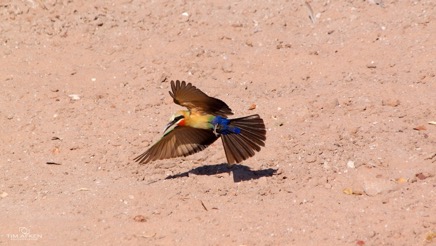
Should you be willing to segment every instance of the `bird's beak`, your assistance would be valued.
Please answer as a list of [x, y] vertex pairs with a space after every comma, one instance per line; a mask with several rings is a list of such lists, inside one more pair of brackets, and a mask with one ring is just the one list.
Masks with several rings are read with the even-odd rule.
[[176, 117], [170, 122], [166, 125], [164, 131], [163, 131], [164, 133], [163, 134], [164, 136], [174, 129], [177, 125], [177, 124], [180, 120], [184, 118], [182, 115]]

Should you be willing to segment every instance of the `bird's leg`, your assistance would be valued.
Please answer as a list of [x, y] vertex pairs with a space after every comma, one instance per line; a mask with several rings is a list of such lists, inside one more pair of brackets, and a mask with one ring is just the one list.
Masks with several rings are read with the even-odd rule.
[[217, 128], [218, 124], [214, 124], [214, 126], [213, 133], [217, 136], [220, 134], [217, 132]]
[[222, 134], [228, 134], [228, 125], [230, 121], [227, 119], [220, 116], [216, 116], [211, 122], [213, 125], [213, 131], [216, 136], [218, 136]]

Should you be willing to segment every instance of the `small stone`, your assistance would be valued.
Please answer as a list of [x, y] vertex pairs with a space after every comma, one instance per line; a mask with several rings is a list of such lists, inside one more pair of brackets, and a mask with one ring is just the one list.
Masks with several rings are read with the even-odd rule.
[[0, 198], [4, 198], [8, 196], [8, 193], [4, 192], [3, 191], [0, 195]]
[[429, 232], [426, 237], [426, 241], [428, 242], [432, 242], [434, 238], [435, 240], [436, 236], [436, 232]]
[[233, 71], [233, 64], [231, 62], [227, 61], [222, 65], [222, 68], [223, 72], [228, 73], [232, 73]]
[[324, 107], [327, 109], [333, 109], [339, 106], [339, 101], [336, 97], [335, 99], [329, 101], [325, 103]]
[[389, 180], [374, 178], [366, 178], [368, 179], [364, 180], [363, 187], [365, 193], [369, 196], [373, 196], [377, 195], [381, 193], [392, 191], [395, 189], [395, 183], [389, 181]]
[[80, 100], [80, 96], [77, 94], [72, 94], [68, 95], [72, 100]]
[[343, 188], [343, 193], [347, 195], [352, 195], [353, 194], [353, 190], [350, 188], [345, 188], [344, 190]]
[[316, 162], [317, 158], [315, 155], [310, 155], [306, 157], [305, 160], [307, 163], [312, 163]]
[[147, 220], [145, 216], [141, 215], [136, 215], [133, 219], [135, 220], [133, 221], [140, 222], [146, 222]]
[[358, 189], [352, 191], [354, 192], [351, 194], [356, 195], [363, 195], [363, 191], [361, 190], [356, 190]]
[[425, 175], [424, 173], [418, 173], [414, 176], [420, 180], [423, 180], [429, 177], [429, 175]]
[[405, 183], [409, 180], [408, 179], [403, 177], [399, 177], [401, 178], [397, 178], [395, 181], [400, 184]]
[[378, 68], [377, 67], [374, 61], [371, 61], [371, 63], [367, 64], [366, 67], [372, 69]]
[[380, 5], [378, 6], [384, 7], [384, 4], [382, 0], [369, 0], [368, 2], [371, 4]]
[[180, 20], [181, 22], [185, 22], [189, 21], [190, 15], [189, 17], [189, 13], [185, 12], [183, 12], [180, 16]]
[[236, 28], [243, 27], [243, 24], [238, 22], [239, 23], [233, 23], [231, 26]]
[[424, 125], [420, 125], [418, 126], [413, 128], [413, 130], [422, 131], [428, 130], [427, 129]]
[[400, 101], [397, 99], [391, 99], [393, 98], [389, 99], [382, 100], [382, 106], [385, 106], [396, 107], [400, 105]]
[[158, 80], [158, 81], [162, 83], [167, 81], [167, 80], [169, 76], [168, 77], [167, 73], [163, 72], [165, 73], [162, 73]]
[[254, 46], [252, 41], [248, 40], [246, 40], [245, 43], [247, 46], [252, 47]]
[[350, 168], [354, 169], [355, 168], [355, 164], [354, 161], [349, 160], [347, 163], [347, 167]]

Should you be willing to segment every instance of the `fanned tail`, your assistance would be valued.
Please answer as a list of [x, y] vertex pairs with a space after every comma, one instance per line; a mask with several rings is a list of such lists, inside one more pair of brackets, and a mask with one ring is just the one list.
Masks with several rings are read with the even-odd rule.
[[239, 163], [254, 155], [256, 151], [260, 151], [261, 147], [265, 146], [266, 135], [266, 131], [264, 122], [257, 113], [256, 114], [240, 118], [231, 119], [228, 125], [230, 128], [234, 127], [241, 130], [228, 134], [222, 134], [221, 136], [227, 160], [229, 164]]

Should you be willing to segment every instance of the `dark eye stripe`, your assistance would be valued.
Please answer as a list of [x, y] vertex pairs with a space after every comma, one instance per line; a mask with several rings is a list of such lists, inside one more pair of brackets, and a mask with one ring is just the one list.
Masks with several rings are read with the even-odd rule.
[[180, 120], [181, 119], [183, 119], [185, 117], [182, 115], [175, 117], [173, 121], [174, 123]]

